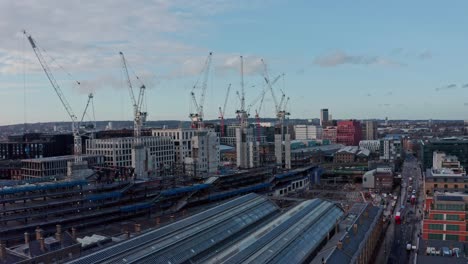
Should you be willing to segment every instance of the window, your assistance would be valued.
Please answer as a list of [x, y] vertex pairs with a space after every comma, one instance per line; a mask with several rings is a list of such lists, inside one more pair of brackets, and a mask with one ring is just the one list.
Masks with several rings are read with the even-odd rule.
[[438, 220], [444, 220], [443, 214], [434, 214], [434, 215], [433, 219]]
[[429, 224], [429, 229], [434, 230], [443, 230], [443, 224]]
[[434, 188], [437, 188], [438, 186], [438, 184], [434, 184]]
[[446, 220], [454, 220], [458, 221], [460, 219], [459, 215], [453, 215], [447, 214], [446, 216]]
[[446, 210], [459, 211], [463, 211], [465, 210], [464, 205], [458, 204], [437, 204], [436, 207], [437, 210]]
[[446, 234], [445, 240], [456, 241], [460, 240], [459, 239], [459, 236], [458, 235], [454, 235]]
[[442, 240], [443, 239], [443, 235], [441, 234], [433, 234], [429, 233], [428, 236], [429, 240], [430, 239]]
[[459, 231], [459, 226], [457, 225], [446, 225], [446, 230], [455, 231]]

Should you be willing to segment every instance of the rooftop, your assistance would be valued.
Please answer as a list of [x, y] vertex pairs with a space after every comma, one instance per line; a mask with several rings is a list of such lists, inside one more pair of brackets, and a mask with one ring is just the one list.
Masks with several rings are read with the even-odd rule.
[[209, 263], [307, 263], [313, 252], [319, 249], [322, 242], [327, 236], [328, 232], [334, 228], [338, 219], [343, 215], [343, 211], [335, 204], [328, 201], [317, 199], [313, 199], [301, 203], [242, 240], [228, 248], [218, 253], [210, 259], [205, 259]]
[[[68, 160], [72, 160], [74, 159], [74, 155], [66, 155], [64, 156], [60, 156], [48, 157], [32, 159], [24, 159], [20, 161], [27, 162], [48, 162], [53, 161]], [[80, 156], [83, 158], [85, 158], [98, 157], [102, 155], [92, 155], [84, 154]]]
[[[467, 248], [466, 249], [465, 243], [461, 242], [454, 241], [432, 240], [424, 240], [420, 239], [419, 244], [417, 263], [420, 264], [448, 264], [446, 263], [455, 264], [467, 264], [466, 252]], [[443, 255], [443, 249], [448, 249], [459, 248], [459, 254], [457, 258], [456, 254], [454, 255], [446, 256], [440, 256], [432, 255], [427, 253], [427, 247], [431, 247], [435, 248], [435, 251], [440, 251], [442, 255]]]
[[200, 213], [151, 231], [112, 246], [75, 260], [69, 263], [91, 263], [104, 262], [111, 263], [170, 263], [195, 262], [199, 259], [207, 256], [207, 252], [215, 252], [223, 246], [228, 245], [239, 239], [241, 235], [254, 230], [272, 216], [279, 213], [279, 208], [272, 202], [266, 198], [255, 194], [248, 194]]
[[[374, 226], [377, 225], [384, 210], [371, 204], [361, 203], [356, 203], [349, 211], [342, 222], [340, 224], [340, 232], [333, 237], [323, 248], [325, 249], [318, 254], [311, 263], [316, 264], [322, 263], [322, 257], [327, 264], [356, 263], [356, 256], [372, 231]], [[342, 244], [342, 249], [338, 249], [337, 244], [339, 240]], [[357, 228], [355, 233], [353, 226], [357, 223]]]

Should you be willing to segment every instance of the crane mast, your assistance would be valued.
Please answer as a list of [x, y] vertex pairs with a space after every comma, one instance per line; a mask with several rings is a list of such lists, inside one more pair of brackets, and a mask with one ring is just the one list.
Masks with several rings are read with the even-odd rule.
[[[66, 99], [61, 89], [51, 71], [41, 52], [37, 46], [32, 36], [27, 34], [24, 30], [23, 33], [27, 38], [41, 66], [50, 82], [61, 102], [69, 116], [72, 122], [72, 130], [74, 141], [74, 158], [75, 162], [82, 162], [82, 141], [81, 136], [79, 132], [79, 126], [78, 122], [77, 117], [74, 113], [70, 105]], [[76, 83], [80, 84], [79, 82]]]
[[209, 73], [211, 65], [212, 57], [213, 52], [210, 52], [205, 63], [204, 69], [202, 70], [203, 76], [203, 80], [201, 89], [201, 93], [199, 103], [197, 100], [193, 89], [197, 88], [198, 81], [194, 86], [191, 92], [192, 103], [194, 106], [196, 111], [194, 113], [190, 113], [189, 116], [192, 122], [192, 128], [198, 128], [200, 131], [204, 127], [203, 123], [204, 119], [204, 104], [205, 98], [208, 82]]
[[[146, 88], [144, 84], [141, 84], [138, 97], [136, 100], [134, 94], [133, 87], [128, 70], [128, 64], [123, 53], [124, 52], [119, 52], [122, 61], [122, 65], [125, 76], [127, 80], [127, 84], [134, 113], [133, 112], [134, 118], [134, 136], [136, 139], [136, 143], [138, 144], [140, 140], [143, 123], [146, 121], [147, 112], [142, 112], [142, 107], [145, 90]], [[140, 79], [137, 77], [138, 81]]]
[[225, 100], [224, 103], [223, 108], [219, 107], [219, 110], [221, 122], [220, 127], [221, 135], [223, 138], [225, 133], [224, 124], [224, 117], [226, 108], [229, 95], [231, 87], [231, 84], [229, 84], [226, 94]]
[[241, 104], [241, 109], [236, 111], [237, 117], [239, 115], [241, 128], [246, 128], [247, 126], [248, 118], [248, 114], [245, 108], [245, 99], [244, 80], [244, 65], [243, 56], [240, 56], [240, 66], [241, 86], [241, 92], [242, 93], [238, 94]]

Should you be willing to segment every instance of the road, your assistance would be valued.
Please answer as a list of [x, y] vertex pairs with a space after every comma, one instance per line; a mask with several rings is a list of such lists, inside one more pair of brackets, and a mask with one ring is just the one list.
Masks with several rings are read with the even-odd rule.
[[[421, 185], [421, 172], [418, 161], [414, 156], [408, 155], [404, 162], [402, 170], [402, 177], [400, 203], [403, 209], [402, 219], [402, 223], [399, 225], [396, 224], [394, 230], [394, 237], [388, 262], [392, 264], [401, 264], [410, 263], [410, 258], [413, 258], [406, 249], [406, 246], [408, 242], [412, 244], [417, 243], [415, 238], [419, 232], [420, 228], [420, 211], [422, 200], [420, 198], [422, 194]], [[416, 191], [417, 199], [417, 203], [413, 205], [407, 201], [411, 194], [409, 190], [409, 185]], [[409, 178], [413, 179], [411, 184]]]

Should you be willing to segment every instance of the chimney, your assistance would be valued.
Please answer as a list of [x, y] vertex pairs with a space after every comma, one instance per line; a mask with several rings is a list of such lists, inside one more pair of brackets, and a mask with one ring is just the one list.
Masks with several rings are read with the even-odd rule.
[[57, 224], [59, 225], [56, 225], [56, 231], [55, 236], [56, 240], [59, 240], [57, 241], [62, 242], [62, 230], [61, 225]]
[[160, 219], [158, 216], [156, 219], [156, 225], [160, 225]]
[[72, 229], [72, 236], [73, 240], [77, 241], [76, 240], [77, 237], [75, 236], [77, 235], [76, 232], [76, 228], [74, 227], [72, 227], [71, 231]]
[[349, 245], [350, 240], [350, 236], [348, 235], [346, 235], [346, 239], [345, 237], [346, 241], [346, 243], [348, 243]]
[[42, 236], [39, 240], [40, 248], [42, 252], [45, 252], [45, 244], [44, 239]]
[[28, 245], [30, 241], [29, 233], [27, 232], [25, 232], [24, 235], [24, 241], [26, 245]]
[[125, 231], [126, 238], [129, 239], [130, 239], [130, 233], [127, 229], [127, 231]]
[[135, 233], [139, 234], [140, 232], [141, 234], [141, 225], [137, 223], [134, 225], [135, 231]]
[[41, 231], [42, 231], [38, 226], [35, 230], [36, 240], [39, 240], [42, 236]]
[[353, 231], [356, 236], [358, 229], [358, 225], [356, 224], [354, 224], [353, 227]]
[[343, 247], [343, 245], [342, 240], [339, 240], [337, 244], [337, 248], [341, 250]]
[[0, 260], [5, 260], [6, 258], [6, 247], [4, 243], [5, 242], [0, 241]]

